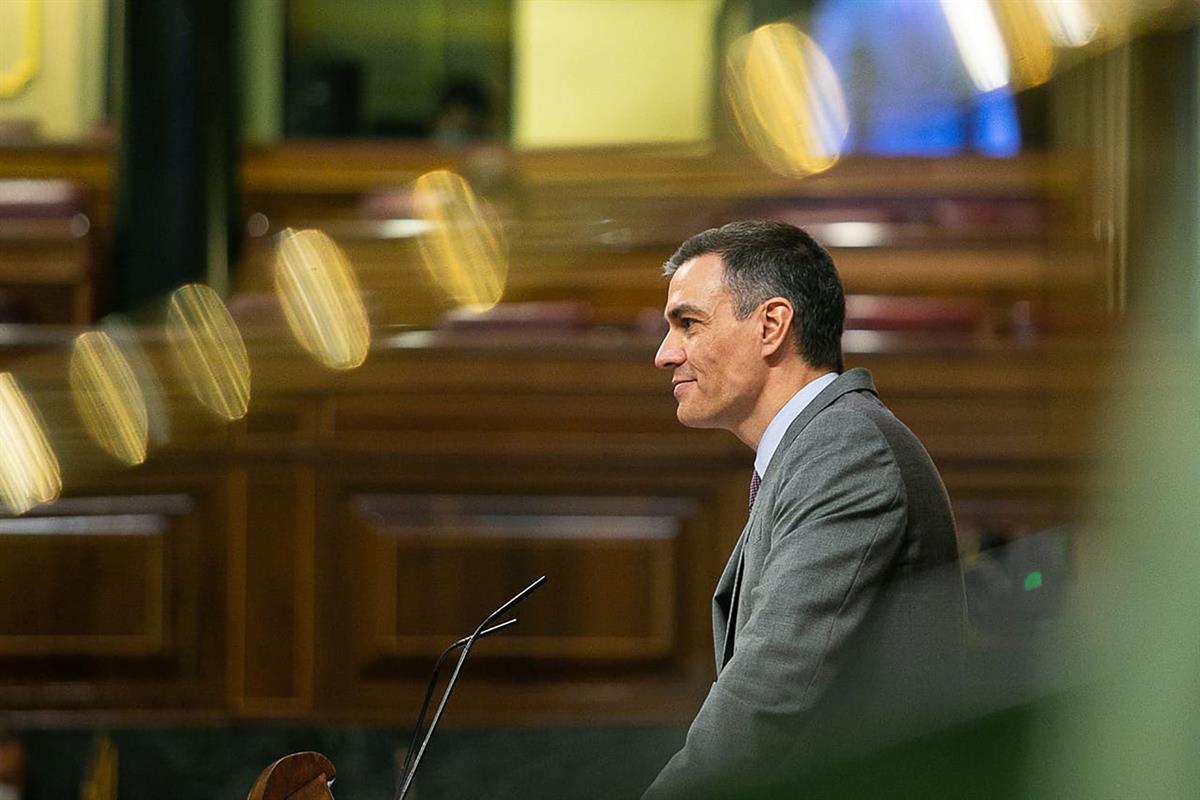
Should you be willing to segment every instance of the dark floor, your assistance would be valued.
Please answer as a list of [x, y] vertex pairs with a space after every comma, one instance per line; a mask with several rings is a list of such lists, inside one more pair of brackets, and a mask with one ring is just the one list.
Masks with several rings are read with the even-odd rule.
[[[636, 798], [682, 741], [684, 731], [667, 727], [600, 727], [508, 730], [439, 730], [427, 753], [411, 797], [415, 800], [439, 800], [443, 798]], [[407, 733], [402, 729], [352, 728], [297, 729], [285, 727], [250, 726], [194, 729], [119, 729], [108, 731], [118, 751], [118, 796], [123, 800], [199, 800], [244, 798], [259, 771], [282, 754], [313, 749], [326, 754], [339, 770], [333, 793], [340, 800], [387, 800], [394, 791], [393, 753], [407, 744]], [[78, 799], [96, 732], [74, 730], [20, 730], [32, 771], [26, 800]]]

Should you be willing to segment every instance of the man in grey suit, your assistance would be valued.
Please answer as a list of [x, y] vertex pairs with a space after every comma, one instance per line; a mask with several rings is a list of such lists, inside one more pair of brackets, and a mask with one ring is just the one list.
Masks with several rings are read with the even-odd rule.
[[934, 709], [953, 699], [960, 686], [965, 604], [952, 515], [943, 483], [922, 444], [880, 401], [867, 370], [844, 370], [840, 345], [846, 305], [840, 280], [828, 253], [802, 230], [779, 222], [748, 221], [706, 231], [687, 240], [664, 266], [671, 279], [665, 313], [670, 328], [656, 356], [655, 365], [671, 372], [678, 419], [686, 426], [728, 429], [756, 453], [750, 515], [712, 598], [716, 678], [687, 735], [686, 742], [647, 791], [646, 798], [749, 794], [754, 786], [777, 787], [896, 734], [917, 720], [934, 725]]

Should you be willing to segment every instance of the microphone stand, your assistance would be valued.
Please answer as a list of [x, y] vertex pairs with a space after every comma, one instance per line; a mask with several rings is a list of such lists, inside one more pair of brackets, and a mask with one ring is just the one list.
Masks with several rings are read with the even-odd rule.
[[512, 620], [489, 628], [495, 620], [502, 616], [545, 582], [547, 576], [543, 575], [487, 616], [470, 636], [451, 645], [438, 660], [434, 672], [434, 681], [430, 684], [418, 723], [418, 728], [414, 732], [414, 741], [434, 686], [436, 682], [437, 672], [444, 658], [461, 644], [462, 650], [428, 729], [414, 757], [411, 746], [401, 778], [400, 788], [396, 795], [396, 800], [403, 800], [410, 788], [416, 771], [448, 702], [449, 697], [473, 645], [481, 637], [498, 631], [516, 622]]
[[[405, 759], [400, 771], [401, 778], [407, 774], [420, 739], [420, 734], [433, 692], [436, 686], [440, 670], [446, 658], [456, 649], [464, 646], [470, 640], [469, 636], [460, 639], [449, 646], [442, 652], [436, 662], [414, 727], [413, 736], [407, 751]], [[495, 626], [486, 629], [481, 632], [478, 638], [484, 638], [516, 624], [518, 620], [514, 618]]]

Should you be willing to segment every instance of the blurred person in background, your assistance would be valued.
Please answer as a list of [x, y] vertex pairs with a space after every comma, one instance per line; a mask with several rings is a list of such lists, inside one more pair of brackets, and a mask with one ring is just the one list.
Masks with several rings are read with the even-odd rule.
[[756, 453], [748, 521], [719, 580], [713, 601], [714, 642], [717, 676], [687, 735], [686, 742], [647, 791], [646, 798], [745, 794], [752, 787], [796, 778], [808, 765], [864, 744], [882, 731], [894, 732], [960, 689], [965, 604], [953, 519], [943, 483], [920, 441], [882, 404], [866, 369], [844, 370], [841, 345], [845, 306], [842, 284], [828, 253], [801, 229], [779, 222], [748, 221], [708, 230], [684, 242], [663, 269], [671, 277], [665, 314], [670, 328], [656, 355], [655, 365], [671, 372], [679, 421], [689, 427], [728, 429]]
[[436, 111], [431, 126], [430, 137], [439, 147], [456, 148], [483, 143], [492, 139], [491, 121], [492, 105], [488, 91], [482, 81], [471, 77], [459, 77], [448, 81], [441, 90]]

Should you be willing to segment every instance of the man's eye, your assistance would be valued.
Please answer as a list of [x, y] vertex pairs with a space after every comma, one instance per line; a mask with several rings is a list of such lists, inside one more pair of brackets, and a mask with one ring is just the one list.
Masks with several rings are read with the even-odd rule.
[[686, 330], [690, 328], [695, 321], [694, 319], [684, 317], [680, 319], [680, 326]]

